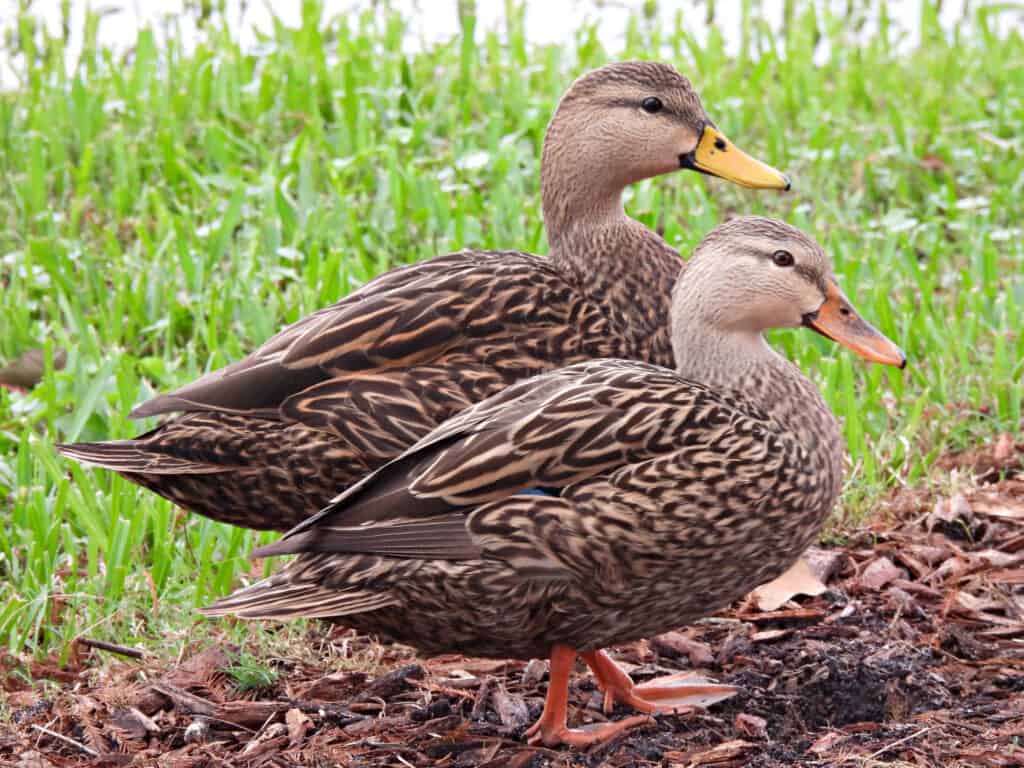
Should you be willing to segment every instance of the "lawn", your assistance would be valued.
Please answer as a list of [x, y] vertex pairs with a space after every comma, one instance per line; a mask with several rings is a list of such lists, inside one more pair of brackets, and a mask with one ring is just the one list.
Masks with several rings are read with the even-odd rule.
[[[844, 422], [851, 463], [837, 523], [866, 520], [896, 487], [954, 486], [958, 480], [932, 466], [940, 454], [989, 443], [1021, 426], [1024, 287], [1024, 42], [1019, 32], [998, 31], [999, 13], [978, 9], [950, 32], [940, 29], [934, 9], [924, 4], [919, 47], [900, 45], [902, 32], [887, 22], [884, 3], [852, 9], [854, 19], [790, 2], [784, 35], [773, 36], [748, 3], [741, 51], [730, 56], [716, 28], [700, 44], [680, 15], [669, 27], [635, 16], [621, 49], [605, 50], [587, 24], [564, 46], [536, 46], [524, 37], [523, 10], [511, 2], [506, 26], [497, 32], [477, 30], [467, 10], [459, 38], [414, 53], [402, 51], [409, 21], [387, 10], [331, 19], [309, 1], [299, 29], [280, 25], [248, 51], [216, 12], [204, 20], [195, 50], [146, 28], [126, 54], [96, 44], [97, 15], [87, 17], [81, 61], [67, 62], [63, 37], [49, 35], [25, 12], [4, 29], [3, 43], [20, 80], [0, 97], [0, 365], [33, 348], [44, 351], [43, 380], [28, 393], [0, 388], [0, 499], [7, 518], [0, 532], [0, 638], [13, 654], [67, 655], [72, 639], [83, 634], [174, 657], [184, 645], [226, 626], [197, 618], [195, 608], [228, 591], [249, 565], [253, 534], [187, 515], [115, 475], [58, 458], [54, 442], [130, 437], [151, 426], [126, 419], [133, 405], [243, 356], [283, 325], [333, 301], [391, 267], [466, 247], [545, 251], [538, 184], [539, 149], [547, 121], [563, 89], [581, 72], [619, 58], [669, 60], [694, 81], [712, 118], [740, 147], [791, 174], [795, 189], [785, 196], [751, 192], [689, 173], [637, 185], [626, 202], [629, 213], [658, 230], [684, 254], [717, 222], [738, 212], [778, 216], [814, 234], [830, 251], [846, 291], [864, 315], [905, 348], [910, 361], [906, 372], [871, 367], [809, 333], [778, 333], [773, 340], [814, 377]], [[881, 25], [870, 33], [857, 22], [880, 12]]]

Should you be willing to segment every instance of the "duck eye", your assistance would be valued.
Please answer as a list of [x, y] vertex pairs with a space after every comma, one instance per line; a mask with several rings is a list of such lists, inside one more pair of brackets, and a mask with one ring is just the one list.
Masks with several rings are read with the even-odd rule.
[[774, 264], [779, 267], [792, 267], [795, 262], [793, 255], [789, 252], [784, 250], [777, 250], [772, 255], [772, 259]]
[[647, 97], [642, 100], [641, 106], [643, 110], [651, 114], [661, 111], [663, 107], [662, 101], [656, 97]]

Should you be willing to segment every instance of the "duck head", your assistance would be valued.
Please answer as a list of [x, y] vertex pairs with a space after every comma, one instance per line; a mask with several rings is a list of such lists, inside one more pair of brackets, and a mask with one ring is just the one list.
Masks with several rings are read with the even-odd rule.
[[907, 360], [901, 349], [860, 316], [838, 286], [830, 260], [819, 244], [801, 231], [783, 222], [753, 216], [734, 219], [712, 230], [698, 246], [676, 285], [673, 301], [673, 326], [677, 357], [693, 361], [693, 348], [714, 356], [713, 345], [721, 349], [750, 349], [763, 345], [762, 333], [773, 328], [807, 327], [850, 349], [866, 360], [903, 368]]
[[717, 129], [705, 111], [691, 83], [670, 65], [655, 62], [631, 61], [611, 64], [583, 75], [570, 88], [561, 101], [549, 127], [544, 149], [546, 165], [562, 160], [573, 163], [577, 168], [605, 178], [621, 188], [637, 181], [684, 168], [723, 178], [746, 187], [784, 190], [790, 188], [790, 181], [783, 173], [745, 154]]

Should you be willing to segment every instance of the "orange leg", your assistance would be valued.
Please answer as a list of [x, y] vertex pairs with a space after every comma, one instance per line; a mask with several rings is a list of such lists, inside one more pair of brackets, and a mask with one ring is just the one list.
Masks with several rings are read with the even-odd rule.
[[684, 672], [660, 678], [638, 685], [602, 650], [583, 652], [582, 657], [592, 671], [604, 695], [604, 711], [609, 714], [617, 701], [649, 714], [691, 713], [695, 708], [705, 707], [733, 696], [739, 689], [733, 686], [716, 684], [700, 676]]
[[531, 745], [543, 744], [552, 747], [562, 744], [577, 747], [586, 747], [604, 743], [633, 728], [652, 722], [649, 716], [634, 716], [616, 723], [597, 724], [581, 729], [571, 729], [567, 727], [568, 685], [570, 676], [577, 652], [566, 645], [556, 645], [552, 650], [550, 660], [549, 686], [542, 715], [525, 733]]

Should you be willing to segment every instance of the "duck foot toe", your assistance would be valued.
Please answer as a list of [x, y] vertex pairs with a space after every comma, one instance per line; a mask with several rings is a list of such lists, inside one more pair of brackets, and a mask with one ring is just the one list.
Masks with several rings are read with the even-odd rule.
[[729, 698], [740, 690], [735, 686], [719, 684], [695, 673], [683, 672], [655, 679], [638, 685], [603, 651], [594, 651], [583, 654], [583, 658], [591, 668], [604, 695], [604, 711], [609, 714], [617, 702], [649, 714], [687, 714]]
[[531, 745], [553, 747], [564, 745], [579, 748], [583, 748], [604, 744], [631, 730], [655, 722], [649, 715], [637, 715], [612, 723], [591, 724], [577, 729], [568, 727], [564, 724], [545, 723], [543, 717], [526, 731], [527, 742]]

